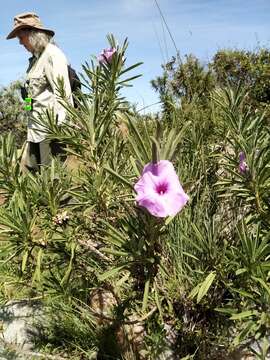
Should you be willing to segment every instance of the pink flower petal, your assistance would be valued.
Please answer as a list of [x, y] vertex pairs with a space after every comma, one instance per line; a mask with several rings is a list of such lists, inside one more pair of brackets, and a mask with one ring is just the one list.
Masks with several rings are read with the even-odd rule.
[[144, 196], [139, 199], [137, 199], [139, 206], [146, 208], [153, 216], [160, 217], [166, 217], [167, 215], [166, 210], [163, 203], [158, 197], [159, 196], [151, 195], [153, 196], [149, 195], [148, 196]]
[[116, 49], [114, 48], [107, 48], [102, 51], [98, 57], [98, 61], [101, 63], [111, 63], [113, 56], [116, 52]]
[[136, 200], [140, 206], [146, 208], [153, 216], [159, 217], [174, 216], [184, 207], [189, 198], [185, 193], [180, 183], [177, 175], [171, 162], [164, 160], [160, 160], [157, 164], [149, 163], [144, 167], [142, 175], [134, 187], [134, 188], [137, 193]]
[[239, 164], [238, 169], [240, 173], [244, 174], [249, 170], [248, 167], [247, 163], [246, 162], [246, 157], [244, 152], [242, 150], [239, 154]]

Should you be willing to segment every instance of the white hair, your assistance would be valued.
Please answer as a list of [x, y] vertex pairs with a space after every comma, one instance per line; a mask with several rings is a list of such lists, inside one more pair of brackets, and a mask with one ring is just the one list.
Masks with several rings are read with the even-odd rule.
[[23, 29], [25, 30], [21, 30], [21, 33], [25, 34], [29, 34], [28, 35], [29, 42], [35, 53], [39, 54], [43, 52], [43, 51], [49, 42], [55, 44], [53, 40], [52, 39], [52, 35], [51, 35], [44, 31], [36, 29]]

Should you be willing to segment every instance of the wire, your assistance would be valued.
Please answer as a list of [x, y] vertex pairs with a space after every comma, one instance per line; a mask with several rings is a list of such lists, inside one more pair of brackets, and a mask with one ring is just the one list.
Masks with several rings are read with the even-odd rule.
[[159, 12], [162, 19], [165, 25], [171, 40], [173, 44], [176, 51], [177, 57], [180, 62], [180, 57], [179, 50], [178, 50], [175, 42], [169, 27], [163, 14], [157, 0], [154, 0]]
[[153, 106], [159, 104], [161, 104], [161, 101], [157, 101], [159, 102], [153, 103], [151, 104], [139, 109], [138, 111], [137, 109], [137, 112], [141, 112], [141, 111]]
[[163, 62], [163, 64], [166, 64], [165, 56], [168, 54], [164, 55], [162, 48], [161, 42], [159, 38], [158, 33], [156, 29], [154, 22], [153, 24], [155, 35], [157, 39], [161, 55]]

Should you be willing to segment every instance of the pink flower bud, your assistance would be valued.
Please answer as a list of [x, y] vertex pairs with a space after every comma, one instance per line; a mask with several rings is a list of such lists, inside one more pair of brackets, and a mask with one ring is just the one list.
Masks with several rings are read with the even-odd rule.
[[114, 48], [107, 48], [102, 51], [98, 57], [99, 64], [100, 63], [109, 63], [109, 65], [112, 61], [113, 56], [116, 52], [116, 49]]
[[246, 162], [246, 157], [244, 152], [242, 150], [239, 154], [239, 165], [238, 169], [241, 174], [245, 174], [249, 169], [248, 170], [248, 166]]

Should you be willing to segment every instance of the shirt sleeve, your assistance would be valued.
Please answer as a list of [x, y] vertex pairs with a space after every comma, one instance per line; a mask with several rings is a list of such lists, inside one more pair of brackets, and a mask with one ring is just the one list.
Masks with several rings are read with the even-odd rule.
[[52, 104], [54, 111], [58, 116], [58, 124], [65, 122], [66, 113], [66, 109], [60, 104], [58, 99], [59, 93], [57, 89], [59, 78], [63, 81], [64, 88], [67, 99], [73, 104], [70, 83], [68, 73], [68, 67], [67, 61], [64, 55], [57, 51], [55, 54], [49, 54], [46, 62], [45, 63], [45, 72], [46, 76], [51, 88], [54, 95], [54, 104]]

